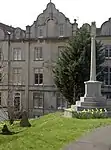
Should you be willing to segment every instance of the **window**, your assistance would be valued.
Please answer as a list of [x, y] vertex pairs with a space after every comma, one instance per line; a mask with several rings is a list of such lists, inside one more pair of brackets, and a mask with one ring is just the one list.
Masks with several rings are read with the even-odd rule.
[[65, 47], [63, 46], [58, 46], [58, 53], [60, 57], [61, 52], [63, 51]]
[[106, 97], [107, 99], [111, 99], [111, 93], [106, 93]]
[[109, 68], [109, 77], [108, 75], [109, 81], [109, 85], [111, 85], [111, 68]]
[[109, 47], [109, 57], [111, 57], [111, 44]]
[[35, 80], [35, 84], [39, 85], [42, 84], [43, 84], [43, 69], [39, 68], [37, 69], [35, 69], [35, 74], [34, 72]]
[[1, 104], [1, 91], [0, 93], [0, 106]]
[[2, 73], [0, 73], [0, 82], [2, 82]]
[[106, 68], [105, 66], [104, 73], [104, 84], [107, 85], [111, 85], [111, 68], [107, 66]]
[[108, 57], [108, 50], [109, 49], [105, 48], [105, 57]]
[[22, 69], [20, 68], [14, 68], [13, 71], [13, 78], [14, 84], [21, 85], [21, 73]]
[[107, 85], [108, 85], [108, 67], [105, 67], [104, 72], [104, 84]]
[[60, 24], [60, 36], [63, 36], [64, 33], [63, 24]]
[[43, 108], [43, 92], [34, 92], [33, 95], [33, 100], [34, 108]]
[[14, 94], [14, 110], [16, 111], [20, 111], [21, 107], [21, 101], [20, 92], [19, 94], [18, 92]]
[[42, 54], [43, 56], [42, 51], [42, 47], [35, 47], [34, 50], [34, 59], [37, 60], [42, 60], [43, 58]]
[[39, 32], [39, 36], [42, 37], [43, 35], [43, 31], [40, 27]]
[[105, 57], [111, 57], [111, 45], [105, 45]]
[[14, 48], [13, 51], [13, 60], [21, 60], [21, 49], [19, 48]]
[[2, 49], [0, 47], [0, 62], [2, 59]]
[[60, 93], [57, 93], [57, 107], [58, 109], [62, 109], [66, 107], [66, 101]]

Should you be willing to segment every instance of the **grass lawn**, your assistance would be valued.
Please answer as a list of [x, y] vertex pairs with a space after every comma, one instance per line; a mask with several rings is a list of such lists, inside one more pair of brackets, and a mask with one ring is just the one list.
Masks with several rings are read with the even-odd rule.
[[[31, 120], [32, 127], [28, 128], [20, 128], [18, 123], [16, 121], [15, 124], [13, 126], [9, 126], [10, 130], [15, 132], [20, 131], [20, 133], [12, 135], [1, 135], [0, 133], [0, 150], [60, 150], [60, 148], [72, 141], [73, 141], [80, 137], [83, 133], [91, 130], [97, 127], [99, 127], [103, 125], [107, 125], [111, 124], [111, 119], [91, 119], [87, 120], [71, 119], [62, 117], [60, 113], [56, 113], [54, 114], [50, 114], [35, 120]], [[1, 124], [0, 127], [0, 131], [2, 127], [2, 125]]]

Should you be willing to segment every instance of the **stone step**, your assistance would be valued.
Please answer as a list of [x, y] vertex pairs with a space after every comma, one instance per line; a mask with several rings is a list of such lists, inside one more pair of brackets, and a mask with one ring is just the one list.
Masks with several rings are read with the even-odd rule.
[[95, 97], [97, 98], [93, 97], [80, 97], [80, 101], [83, 102], [104, 102], [105, 103], [107, 101], [105, 97], [97, 97], [99, 98]]
[[87, 106], [80, 106], [82, 107], [77, 106], [76, 109], [76, 111], [80, 111], [87, 110], [85, 111], [89, 110], [93, 110], [92, 109], [96, 111], [98, 108], [98, 110], [102, 109], [104, 112], [105, 107], [96, 107], [92, 106], [94, 107], [90, 106], [86, 107]]
[[[104, 102], [81, 102], [81, 106], [83, 106], [90, 107], [88, 106], [92, 107], [90, 106], [99, 107], [105, 107], [106, 105], [106, 103]], [[79, 106], [80, 106], [80, 105], [79, 104]]]

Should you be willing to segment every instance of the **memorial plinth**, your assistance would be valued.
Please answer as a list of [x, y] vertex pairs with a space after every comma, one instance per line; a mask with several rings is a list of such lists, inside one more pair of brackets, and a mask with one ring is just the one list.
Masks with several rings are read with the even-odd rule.
[[94, 109], [98, 108], [99, 109], [103, 109], [107, 107], [106, 100], [106, 98], [102, 96], [101, 91], [101, 82], [97, 81], [88, 81], [86, 82], [85, 83], [85, 93], [84, 97], [80, 97], [80, 101], [77, 101], [76, 104], [75, 110], [77, 111], [81, 111], [85, 109], [87, 110], [88, 109]]
[[105, 108], [107, 104], [106, 103], [106, 98], [102, 96], [101, 91], [101, 85], [102, 83], [98, 81], [96, 81], [96, 48], [95, 43], [96, 31], [96, 27], [95, 22], [92, 22], [91, 29], [91, 59], [90, 74], [90, 80], [86, 82], [85, 83], [85, 93], [84, 97], [80, 97], [80, 101], [77, 101], [76, 104], [76, 111], [80, 111], [84, 109], [92, 109], [99, 108], [97, 109]]
[[[90, 80], [85, 82], [85, 92], [84, 97], [80, 97], [80, 101], [76, 101], [76, 105], [75, 105], [73, 110], [72, 108], [70, 112], [67, 108], [64, 113], [66, 116], [70, 115], [71, 117], [71, 111], [81, 111], [91, 109], [102, 109], [106, 108], [106, 109], [110, 107], [111, 105], [109, 107], [107, 104], [106, 98], [102, 96], [101, 91], [101, 85], [102, 83], [98, 81], [96, 81], [96, 48], [95, 44], [96, 30], [96, 26], [95, 22], [92, 22], [91, 29], [91, 58], [90, 75]], [[68, 115], [67, 114], [68, 111]]]

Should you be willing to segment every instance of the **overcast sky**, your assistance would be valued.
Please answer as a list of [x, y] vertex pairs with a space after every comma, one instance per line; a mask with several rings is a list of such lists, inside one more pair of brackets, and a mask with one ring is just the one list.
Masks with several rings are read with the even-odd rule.
[[[78, 21], [79, 26], [80, 26], [84, 23], [91, 23], [92, 21], [96, 21], [97, 27], [100, 27], [103, 22], [107, 20], [111, 17], [111, 0], [52, 0], [52, 1], [56, 6], [57, 9], [65, 14], [65, 16], [69, 18], [72, 23], [75, 17]], [[32, 25], [33, 21], [35, 21], [38, 15], [43, 12], [43, 11], [46, 7], [47, 3], [49, 3], [50, 0], [0, 0], [0, 6], [1, 4], [0, 11], [0, 22], [16, 27], [20, 27], [24, 29], [28, 25]]]

